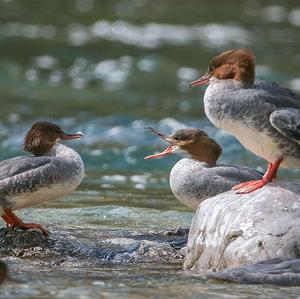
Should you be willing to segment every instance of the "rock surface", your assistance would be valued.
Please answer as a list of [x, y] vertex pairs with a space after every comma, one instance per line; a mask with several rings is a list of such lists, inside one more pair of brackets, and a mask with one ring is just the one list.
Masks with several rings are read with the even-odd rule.
[[78, 259], [82, 260], [98, 262], [108, 261], [117, 262], [156, 262], [182, 260], [183, 256], [181, 250], [186, 244], [188, 230], [179, 228], [165, 232], [151, 232], [143, 234], [125, 233], [122, 231], [120, 235], [115, 233], [113, 237], [104, 241], [97, 245], [90, 243], [83, 242], [75, 235], [70, 232], [62, 232], [52, 229], [48, 237], [45, 237], [40, 231], [34, 230], [29, 230], [25, 231], [15, 228], [0, 228], [0, 257], [14, 257], [30, 259], [42, 262], [48, 262], [50, 259], [52, 263], [60, 263], [66, 260], [74, 260]]
[[231, 191], [213, 197], [201, 203], [196, 211], [191, 225], [184, 264], [184, 268], [201, 272], [213, 271], [238, 267], [279, 257], [300, 258], [300, 184], [294, 183], [282, 183], [277, 185], [270, 184], [250, 194], [238, 195]]
[[286, 258], [276, 258], [265, 261], [233, 269], [229, 269], [213, 272], [208, 273], [207, 277], [210, 278], [222, 280], [242, 283], [255, 284], [272, 284], [284, 286], [300, 286], [300, 259]]

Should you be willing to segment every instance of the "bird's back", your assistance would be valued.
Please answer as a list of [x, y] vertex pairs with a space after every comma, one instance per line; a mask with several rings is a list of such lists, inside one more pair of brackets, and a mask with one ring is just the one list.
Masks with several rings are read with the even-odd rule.
[[208, 198], [229, 190], [234, 186], [245, 181], [261, 179], [262, 178], [262, 174], [255, 170], [247, 167], [226, 165], [218, 165], [213, 167], [209, 167], [204, 163], [188, 158], [184, 158], [177, 162], [170, 172], [170, 187], [175, 197], [185, 205], [195, 210], [202, 201]]

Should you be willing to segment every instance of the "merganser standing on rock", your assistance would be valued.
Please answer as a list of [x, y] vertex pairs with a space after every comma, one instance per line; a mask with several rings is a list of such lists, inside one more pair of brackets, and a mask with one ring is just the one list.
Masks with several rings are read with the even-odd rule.
[[24, 150], [32, 153], [34, 156], [22, 156], [13, 158], [0, 162], [0, 214], [8, 226], [16, 226], [24, 229], [37, 228], [41, 230], [43, 234], [47, 235], [48, 233], [41, 225], [33, 223], [25, 223], [13, 213], [13, 210], [29, 207], [42, 202], [63, 196], [72, 192], [78, 187], [84, 176], [84, 165], [82, 160], [78, 153], [72, 149], [59, 143], [60, 140], [66, 140], [79, 138], [83, 137], [82, 133], [70, 134], [64, 133], [60, 127], [54, 124], [47, 122], [35, 122], [26, 135], [24, 141]]
[[244, 147], [269, 162], [268, 168], [262, 179], [239, 184], [233, 188], [238, 193], [248, 193], [260, 188], [275, 179], [278, 167], [291, 168], [300, 168], [300, 96], [285, 88], [273, 83], [265, 81], [255, 81], [255, 65], [253, 53], [250, 49], [234, 49], [222, 53], [210, 61], [207, 74], [191, 83], [190, 87], [209, 83], [204, 95], [204, 106], [206, 115], [215, 126], [228, 132], [236, 137]]
[[203, 131], [196, 128], [189, 128], [176, 131], [173, 135], [167, 136], [158, 132], [150, 127], [149, 129], [161, 138], [170, 144], [163, 152], [145, 157], [147, 159], [159, 157], [175, 153], [181, 153], [187, 156], [176, 163], [172, 169], [170, 175], [170, 187], [175, 197], [185, 205], [195, 210], [202, 201], [208, 198], [229, 190], [234, 186], [239, 183], [251, 180], [257, 180], [262, 178], [262, 174], [255, 170], [247, 167], [230, 165], [217, 165], [216, 163], [222, 151], [221, 147], [215, 140], [211, 138]]

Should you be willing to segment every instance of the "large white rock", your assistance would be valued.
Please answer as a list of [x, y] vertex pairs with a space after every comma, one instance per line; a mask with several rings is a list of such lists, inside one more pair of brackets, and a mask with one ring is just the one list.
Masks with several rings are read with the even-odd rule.
[[300, 257], [300, 183], [281, 183], [279, 184], [270, 184], [250, 194], [238, 195], [231, 191], [209, 198], [200, 204], [193, 218], [189, 234], [186, 257], [184, 263], [184, 268], [198, 271], [217, 270], [242, 266], [253, 263], [278, 257]]

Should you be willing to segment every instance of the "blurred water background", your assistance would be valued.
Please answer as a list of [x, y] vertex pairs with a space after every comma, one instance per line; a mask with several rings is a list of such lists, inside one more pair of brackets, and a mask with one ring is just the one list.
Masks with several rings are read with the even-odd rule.
[[[219, 142], [224, 148], [221, 162], [247, 165], [261, 170], [265, 169], [265, 162], [244, 150], [234, 138], [214, 128], [205, 118], [202, 101], [204, 89], [188, 89], [188, 82], [205, 73], [208, 60], [221, 51], [235, 47], [251, 47], [255, 52], [257, 63], [257, 77], [278, 82], [287, 87], [300, 91], [300, 5], [297, 1], [251, 0], [229, 0], [225, 2], [212, 0], [165, 0], [161, 1], [139, 0], [50, 0], [0, 0], [0, 159], [22, 154], [21, 146], [23, 135], [34, 121], [47, 120], [60, 124], [64, 130], [72, 132], [83, 131], [85, 138], [68, 144], [81, 153], [86, 165], [86, 178], [76, 193], [60, 201], [44, 204], [43, 209], [35, 208], [20, 212], [22, 216], [30, 215], [30, 220], [60, 226], [76, 225], [89, 228], [141, 229], [149, 225], [154, 229], [189, 225], [192, 213], [173, 198], [168, 187], [168, 173], [178, 156], [146, 161], [142, 157], [162, 149], [165, 145], [143, 128], [149, 124], [165, 133], [171, 133], [180, 128], [191, 126], [202, 128]], [[60, 298], [78, 298], [92, 298], [103, 287], [107, 297], [112, 298], [120, 296], [115, 288], [125, 288], [128, 298], [148, 298], [152, 296], [146, 286], [162, 284], [156, 298], [164, 298], [167, 293], [179, 298], [186, 295], [186, 287], [195, 286], [190, 295], [201, 294], [208, 298], [221, 298], [224, 292], [241, 298], [259, 291], [247, 286], [205, 285], [202, 281], [188, 279], [179, 271], [180, 265], [172, 267], [165, 266], [150, 279], [138, 272], [124, 282], [111, 282], [111, 287], [100, 285], [96, 288], [93, 279], [84, 278], [82, 291], [74, 290], [76, 283], [72, 279], [66, 280], [53, 290], [54, 278], [47, 278], [51, 283], [44, 289], [46, 278], [35, 285], [25, 283], [18, 285], [18, 295], [30, 298], [59, 294]], [[299, 180], [300, 172], [296, 170], [281, 170], [278, 179]], [[57, 212], [76, 208], [76, 212], [71, 224]], [[283, 292], [278, 288], [270, 288], [264, 298], [280, 298]], [[5, 296], [16, 296], [16, 286], [7, 286]], [[94, 217], [83, 217], [85, 209], [93, 206]], [[140, 212], [131, 219], [132, 209]], [[141, 278], [137, 287], [136, 276]]]

